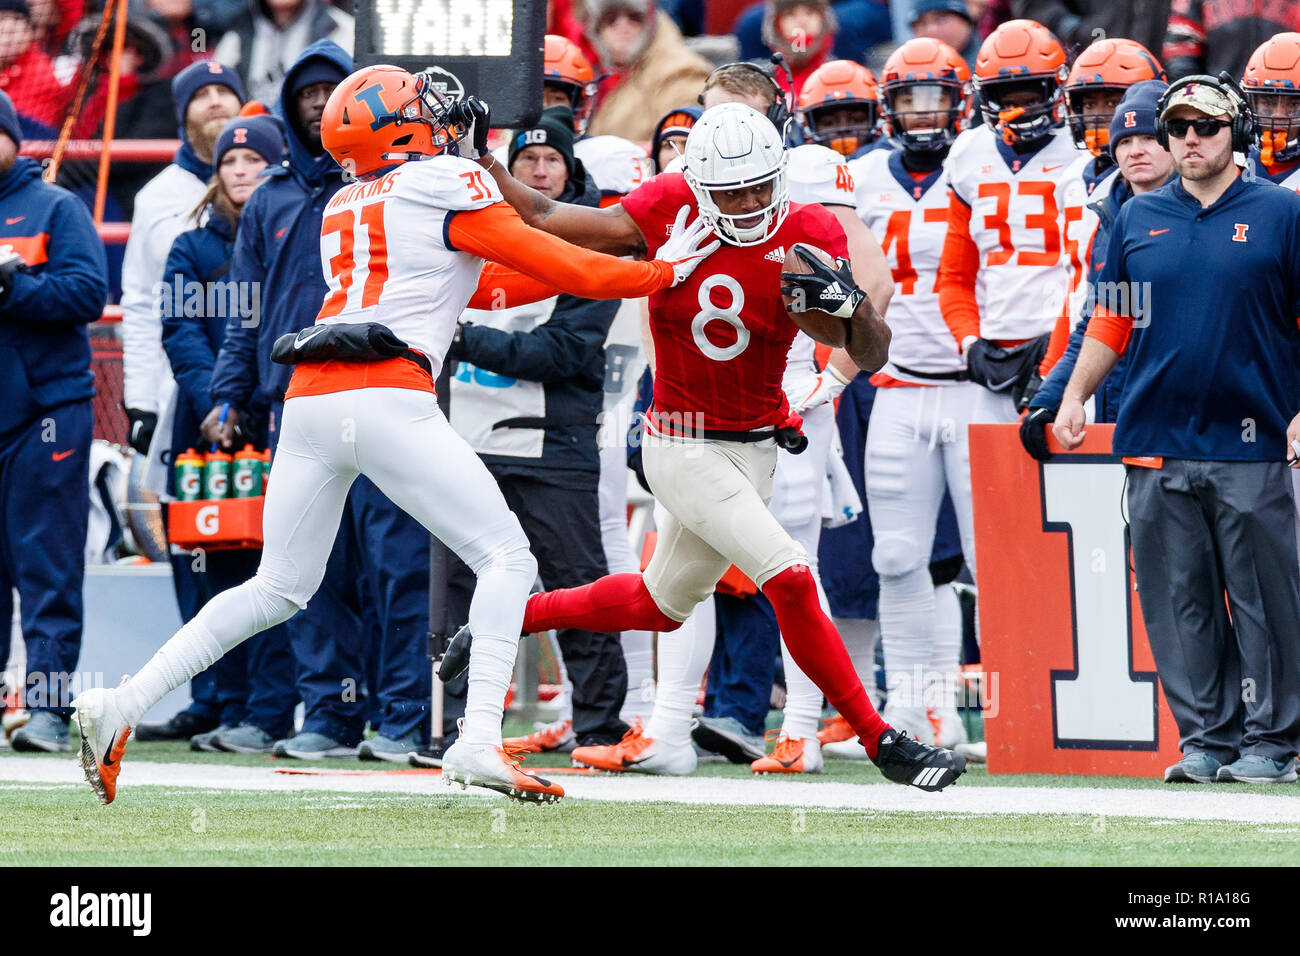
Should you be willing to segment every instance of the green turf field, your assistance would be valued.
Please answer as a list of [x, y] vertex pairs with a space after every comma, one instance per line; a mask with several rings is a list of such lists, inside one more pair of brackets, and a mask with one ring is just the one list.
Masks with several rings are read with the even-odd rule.
[[[976, 766], [945, 794], [929, 795], [884, 783], [872, 765], [858, 761], [828, 760], [825, 775], [755, 779], [746, 767], [705, 762], [689, 780], [604, 775], [559, 777], [571, 795], [558, 806], [522, 805], [483, 791], [444, 790], [436, 777], [403, 773], [364, 775], [358, 792], [331, 789], [339, 776], [284, 776], [277, 769], [387, 771], [394, 765], [340, 761], [307, 763], [256, 756], [191, 753], [183, 743], [133, 744], [127, 750], [118, 801], [101, 808], [78, 777], [68, 773], [71, 755], [20, 756], [0, 750], [0, 864], [153, 865], [500, 865], [575, 864], [748, 865], [1286, 865], [1300, 858], [1300, 785], [1249, 788], [1233, 784], [1172, 788], [1155, 780], [993, 775]], [[905, 802], [907, 809], [815, 805], [845, 795]], [[567, 766], [567, 756], [531, 757], [528, 766]], [[1076, 812], [1052, 812], [1052, 798], [1066, 798]], [[698, 800], [654, 787], [691, 788]], [[256, 789], [262, 779], [286, 789]], [[391, 781], [405, 792], [381, 792]], [[974, 797], [984, 809], [962, 809]]]

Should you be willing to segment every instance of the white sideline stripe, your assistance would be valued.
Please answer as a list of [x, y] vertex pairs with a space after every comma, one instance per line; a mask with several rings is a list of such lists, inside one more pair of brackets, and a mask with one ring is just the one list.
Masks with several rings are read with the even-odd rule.
[[[950, 814], [1063, 814], [1185, 820], [1218, 820], [1258, 823], [1300, 823], [1300, 791], [1295, 785], [1277, 785], [1268, 792], [1214, 793], [1192, 785], [1169, 790], [1066, 787], [963, 787], [959, 783], [938, 794], [894, 784], [815, 783], [769, 777], [750, 779], [598, 775], [593, 777], [557, 775], [569, 798], [623, 802], [661, 801], [674, 803], [784, 806], [890, 812], [940, 812]], [[118, 801], [129, 802], [132, 788], [143, 786], [207, 788], [216, 790], [305, 791], [461, 795], [460, 789], [449, 790], [436, 777], [414, 774], [282, 774], [274, 771], [293, 766], [286, 761], [266, 768], [182, 763], [131, 762], [128, 754], [118, 786]], [[84, 786], [88, 805], [95, 801], [74, 759], [60, 760], [0, 755], [0, 780], [29, 784], [76, 784]], [[340, 770], [363, 769], [355, 762], [340, 761]], [[472, 788], [464, 793], [495, 799], [495, 795]]]

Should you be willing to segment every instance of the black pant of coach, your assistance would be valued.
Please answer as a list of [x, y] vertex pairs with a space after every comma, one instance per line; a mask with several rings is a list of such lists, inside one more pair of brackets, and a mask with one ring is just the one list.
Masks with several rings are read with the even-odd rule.
[[[547, 590], [585, 585], [608, 573], [600, 529], [598, 494], [599, 474], [575, 469], [535, 468], [527, 475], [519, 467], [488, 465], [509, 506], [518, 518], [538, 562], [540, 581]], [[627, 670], [619, 635], [568, 628], [557, 632], [563, 662], [573, 688], [572, 701], [574, 732], [579, 746], [617, 744], [629, 727], [618, 717], [627, 692]], [[451, 633], [466, 620], [475, 580], [469, 568], [452, 554], [449, 564], [448, 610]], [[448, 728], [465, 711], [464, 678], [453, 681], [446, 688], [445, 707]]]
[[1165, 458], [1160, 469], [1129, 466], [1127, 498], [1133, 556], [1143, 616], [1161, 682], [1179, 730], [1182, 752], [1204, 752], [1224, 765], [1247, 753], [1284, 761], [1292, 757], [1300, 730], [1300, 566], [1297, 556], [1296, 519], [1291, 477], [1285, 464], [1259, 461], [1209, 461]]

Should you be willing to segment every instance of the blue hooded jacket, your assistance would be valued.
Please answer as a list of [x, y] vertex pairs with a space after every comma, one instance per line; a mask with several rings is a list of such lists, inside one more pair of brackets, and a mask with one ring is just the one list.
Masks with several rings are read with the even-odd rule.
[[[1091, 309], [1086, 309], [1071, 333], [1066, 349], [1030, 402], [1030, 408], [1059, 409], [1065, 390], [1078, 358], [1091, 314]], [[1124, 202], [1133, 196], [1126, 180], [1116, 174], [1112, 187], [1104, 197], [1088, 204], [1098, 216], [1099, 222], [1092, 248], [1091, 260], [1088, 264], [1090, 281], [1096, 281], [1105, 259], [1111, 228]], [[1095, 420], [1099, 423], [1114, 423], [1117, 419], [1122, 400], [1130, 353], [1125, 352], [1097, 389], [1095, 400]]]
[[15, 273], [11, 290], [0, 301], [0, 382], [4, 382], [4, 399], [0, 404], [0, 435], [26, 424], [49, 409], [95, 396], [87, 324], [99, 319], [107, 297], [107, 269], [104, 249], [85, 205], [65, 189], [43, 182], [41, 164], [21, 156], [0, 180], [0, 247], [10, 246], [28, 262], [28, 270]]
[[295, 77], [312, 59], [323, 59], [338, 67], [345, 77], [353, 71], [352, 58], [334, 42], [320, 39], [306, 48], [287, 73], [273, 113], [284, 123], [289, 149], [289, 161], [264, 173], [269, 178], [255, 190], [243, 209], [228, 279], [238, 283], [255, 283], [260, 295], [260, 315], [230, 317], [213, 372], [211, 394], [214, 404], [228, 401], [237, 408], [267, 407], [282, 400], [293, 367], [273, 363], [270, 358], [272, 344], [279, 335], [298, 331], [313, 323], [328, 289], [321, 269], [319, 249], [321, 222], [325, 205], [344, 184], [343, 171], [326, 151], [313, 158], [300, 136], [296, 121], [296, 105], [289, 101]]

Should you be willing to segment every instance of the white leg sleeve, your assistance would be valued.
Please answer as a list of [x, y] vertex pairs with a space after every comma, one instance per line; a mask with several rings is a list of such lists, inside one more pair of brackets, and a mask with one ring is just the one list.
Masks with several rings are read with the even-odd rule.
[[659, 679], [652, 711], [645, 730], [646, 736], [670, 744], [689, 744], [691, 718], [703, 678], [711, 658], [716, 637], [716, 622], [714, 600], [712, 595], [698, 604], [682, 625], [673, 632], [664, 632], [659, 635], [658, 654]]
[[463, 733], [467, 742], [500, 744], [503, 703], [514, 668], [526, 600], [537, 574], [537, 565], [521, 527], [487, 469], [465, 441], [448, 425], [432, 394], [408, 389], [376, 388], [336, 394], [361, 396], [356, 402], [356, 453], [365, 473], [393, 501], [452, 549], [478, 577], [469, 612], [469, 624], [474, 635]]
[[[600, 447], [599, 503], [602, 541], [609, 573], [635, 573], [641, 570], [628, 538], [627, 517], [627, 481], [629, 473], [626, 457], [626, 445], [621, 442], [609, 442]], [[621, 642], [628, 674], [628, 689], [619, 717], [630, 724], [634, 718], [647, 718], [654, 699], [654, 665], [653, 636], [648, 630], [630, 630], [622, 633]], [[635, 395], [630, 393], [615, 409], [630, 408]], [[624, 416], [611, 414], [612, 420], [622, 423]]]
[[339, 449], [340, 417], [332, 396], [310, 396], [290, 400], [285, 409], [281, 438], [268, 480], [263, 522], [264, 542], [260, 567], [252, 579], [211, 599], [194, 619], [181, 628], [119, 692], [119, 705], [129, 722], [134, 723], [162, 696], [189, 680], [243, 640], [292, 616], [318, 588], [336, 535], [347, 494], [356, 473], [350, 449]]

